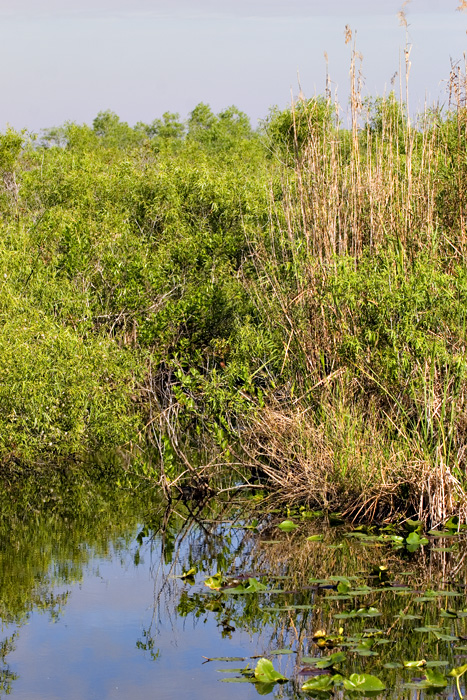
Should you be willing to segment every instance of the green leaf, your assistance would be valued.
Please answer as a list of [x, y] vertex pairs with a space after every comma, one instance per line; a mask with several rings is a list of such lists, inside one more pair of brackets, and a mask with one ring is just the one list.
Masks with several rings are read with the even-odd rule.
[[428, 668], [432, 668], [448, 666], [449, 664], [450, 663], [446, 660], [435, 660], [433, 661], [428, 661], [426, 665], [427, 667]]
[[222, 586], [223, 585], [222, 581], [223, 577], [222, 573], [219, 572], [213, 576], [206, 579], [204, 583], [205, 585], [206, 586], [212, 590], [219, 590]]
[[437, 626], [426, 626], [422, 627], [418, 627], [413, 629], [414, 632], [420, 633], [441, 632], [441, 628]]
[[382, 681], [375, 676], [368, 674], [358, 674], [354, 673], [347, 679], [343, 679], [343, 683], [346, 690], [364, 692], [377, 692], [385, 690], [386, 687]]
[[452, 677], [459, 678], [467, 671], [467, 664], [465, 664], [459, 667], [455, 668], [454, 668], [450, 671], [448, 675]]
[[319, 535], [313, 535], [306, 538], [307, 541], [322, 541], [324, 536], [321, 534]]
[[451, 531], [458, 531], [459, 527], [459, 518], [458, 516], [454, 516], [450, 518], [449, 518], [447, 522], [444, 525], [445, 528]]
[[420, 532], [423, 526], [423, 522], [419, 520], [416, 521], [408, 519], [404, 524], [406, 530], [410, 532], [410, 533], [415, 532]]
[[195, 582], [196, 567], [191, 567], [188, 571], [181, 573], [183, 574], [179, 577], [181, 580], [191, 584], [192, 586]]
[[258, 682], [263, 683], [268, 683], [284, 682], [288, 680], [281, 674], [275, 670], [271, 661], [265, 658], [262, 658], [258, 660], [254, 673], [255, 677]]
[[330, 656], [322, 659], [316, 663], [317, 668], [323, 669], [330, 668], [335, 666], [346, 659], [346, 652], [336, 652]]
[[277, 526], [277, 527], [283, 531], [286, 532], [290, 532], [298, 528], [299, 526], [292, 521], [290, 520], [286, 520], [282, 522]]
[[329, 692], [333, 689], [334, 683], [334, 677], [323, 675], [309, 680], [305, 682], [302, 686], [302, 690], [306, 692]]
[[403, 664], [404, 668], [412, 669], [413, 668], [420, 668], [425, 667], [427, 663], [425, 659], [421, 659], [423, 660], [411, 661], [404, 661]]
[[338, 583], [337, 589], [338, 593], [345, 594], [351, 589], [351, 585], [349, 581], [343, 580]]
[[426, 679], [430, 684], [430, 686], [438, 688], [443, 688], [447, 686], [447, 680], [444, 675], [439, 671], [432, 668], [428, 668], [425, 672]]
[[444, 641], [459, 641], [459, 638], [456, 636], [442, 633], [435, 631], [434, 632], [434, 633], [437, 639]]
[[412, 546], [419, 546], [428, 544], [428, 539], [424, 537], [420, 537], [420, 535], [416, 532], [410, 532], [406, 539], [407, 545]]
[[223, 588], [223, 592], [232, 594], [239, 593], [255, 593], [261, 591], [267, 590], [267, 586], [258, 581], [256, 578], [250, 577], [247, 582], [243, 582], [238, 585], [234, 587], [228, 588]]

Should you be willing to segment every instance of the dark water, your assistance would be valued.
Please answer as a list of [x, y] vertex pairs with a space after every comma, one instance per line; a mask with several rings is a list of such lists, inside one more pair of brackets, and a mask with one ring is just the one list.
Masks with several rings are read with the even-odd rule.
[[[366, 697], [365, 693], [346, 695], [341, 685], [331, 695], [305, 694], [300, 687], [317, 673], [315, 664], [305, 657], [324, 658], [341, 651], [345, 655], [334, 670], [349, 678], [352, 673], [373, 674], [388, 688], [375, 696], [391, 698], [458, 697], [452, 677], [445, 688], [420, 689], [432, 669], [443, 675], [467, 662], [467, 614], [464, 534], [434, 538], [412, 551], [361, 532], [349, 538], [349, 526], [334, 526], [303, 512], [290, 515], [299, 528], [287, 533], [277, 527], [288, 515], [276, 512], [259, 521], [257, 529], [242, 528], [252, 520], [250, 504], [214, 502], [203, 508], [176, 503], [170, 510], [144, 489], [111, 489], [108, 473], [99, 484], [75, 476], [46, 478], [41, 483], [17, 489], [9, 485], [3, 506], [0, 533], [0, 607], [3, 645], [0, 651], [0, 695], [21, 699], [193, 698], [248, 699], [264, 693], [276, 698], [321, 697]], [[270, 687], [249, 682], [248, 669], [254, 669], [260, 657], [267, 657], [290, 681]], [[204, 582], [219, 572], [221, 590], [211, 590]], [[426, 661], [418, 668], [401, 668], [408, 661]], [[326, 635], [321, 646], [316, 633], [320, 630]], [[179, 578], [193, 567], [193, 578]]]

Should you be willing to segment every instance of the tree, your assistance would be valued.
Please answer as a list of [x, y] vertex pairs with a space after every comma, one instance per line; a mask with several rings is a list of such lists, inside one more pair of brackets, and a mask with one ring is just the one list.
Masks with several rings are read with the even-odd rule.
[[121, 121], [118, 115], [110, 110], [100, 111], [93, 121], [93, 130], [105, 146], [110, 147], [124, 148], [134, 146], [141, 142], [141, 134], [136, 130], [130, 127], [127, 122]]

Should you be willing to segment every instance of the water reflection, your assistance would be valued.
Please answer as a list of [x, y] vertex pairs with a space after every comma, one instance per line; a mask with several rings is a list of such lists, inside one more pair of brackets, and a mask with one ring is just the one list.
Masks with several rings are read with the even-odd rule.
[[[423, 683], [467, 662], [466, 570], [464, 564], [464, 534], [435, 538], [412, 553], [407, 547], [397, 550], [373, 536], [349, 537], [348, 528], [336, 528], [296, 514], [297, 529], [287, 533], [277, 527], [284, 515], [273, 513], [258, 519], [258, 529], [245, 527], [253, 521], [251, 502], [176, 503], [171, 509], [136, 483], [115, 489], [118, 468], [115, 464], [88, 478], [80, 471], [55, 472], [25, 484], [24, 476], [6, 490], [1, 512], [0, 603], [3, 641], [0, 647], [0, 697], [10, 694], [15, 698], [173, 698], [185, 694], [191, 698], [248, 699], [267, 693], [276, 698], [304, 698], [301, 688], [306, 680], [334, 675], [374, 674], [388, 687], [380, 696], [390, 698], [424, 697]], [[290, 681], [270, 686], [250, 684], [248, 676], [263, 655]], [[457, 697], [452, 678], [446, 687], [431, 688], [444, 697]], [[315, 662], [339, 654], [335, 667], [320, 670]], [[403, 669], [406, 662], [427, 662]]]

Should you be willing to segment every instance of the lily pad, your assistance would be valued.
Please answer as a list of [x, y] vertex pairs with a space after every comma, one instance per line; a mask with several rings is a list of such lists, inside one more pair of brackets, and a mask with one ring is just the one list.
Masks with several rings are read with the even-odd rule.
[[426, 672], [425, 670], [426, 681], [430, 683], [430, 687], [437, 688], [443, 688], [447, 686], [447, 680], [443, 673], [433, 668], [427, 668]]
[[435, 631], [434, 633], [437, 639], [444, 641], [459, 641], [459, 637], [453, 635], [442, 633]]
[[386, 686], [382, 681], [375, 676], [368, 674], [358, 674], [354, 673], [347, 679], [343, 678], [343, 683], [346, 690], [356, 692], [377, 692], [385, 690]]
[[319, 660], [316, 664], [317, 668], [323, 669], [330, 668], [334, 667], [346, 659], [346, 652], [337, 652], [327, 657], [323, 658]]
[[403, 667], [409, 669], [418, 668], [422, 668], [426, 667], [427, 663], [425, 659], [421, 659], [421, 660], [408, 661], [404, 661], [403, 663]]
[[334, 677], [323, 675], [307, 680], [302, 686], [302, 690], [306, 692], [330, 692], [333, 688], [335, 682]]
[[267, 590], [267, 586], [258, 581], [256, 578], [251, 577], [246, 581], [241, 583], [234, 587], [222, 587], [223, 592], [231, 594], [240, 594], [255, 593]]
[[265, 658], [262, 658], [258, 660], [254, 673], [255, 678], [258, 682], [270, 684], [270, 683], [283, 682], [288, 680], [281, 674], [275, 670], [271, 661]]

